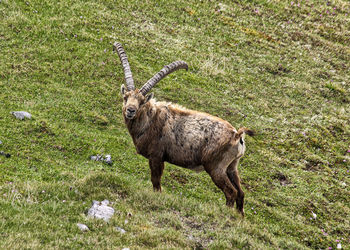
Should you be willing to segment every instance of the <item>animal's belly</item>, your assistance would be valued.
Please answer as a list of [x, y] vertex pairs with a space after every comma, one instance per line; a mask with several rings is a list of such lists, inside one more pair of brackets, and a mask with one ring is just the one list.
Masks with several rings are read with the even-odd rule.
[[189, 167], [187, 168], [191, 170], [192, 170], [196, 172], [199, 172], [204, 171], [204, 166], [200, 165], [199, 166]]
[[192, 156], [185, 153], [181, 154], [180, 153], [180, 157], [173, 157], [172, 155], [168, 155], [164, 160], [170, 163], [184, 168], [193, 170], [197, 172], [205, 170], [204, 169], [204, 167], [200, 164], [202, 164], [200, 160]]
[[178, 166], [181, 167], [192, 170], [196, 172], [200, 172], [205, 170], [203, 165], [199, 165], [202, 163], [195, 163], [195, 165], [194, 166], [193, 162], [177, 161], [172, 160], [170, 159], [165, 160], [170, 163]]

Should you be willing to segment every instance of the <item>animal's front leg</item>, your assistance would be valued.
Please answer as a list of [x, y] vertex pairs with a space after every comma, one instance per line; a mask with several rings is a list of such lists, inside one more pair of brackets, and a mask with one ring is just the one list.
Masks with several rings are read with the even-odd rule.
[[164, 166], [164, 162], [160, 161], [161, 160], [154, 159], [150, 158], [152, 159], [149, 159], [149, 164], [151, 171], [151, 179], [153, 186], [154, 191], [158, 191], [161, 192], [161, 177], [163, 172]]

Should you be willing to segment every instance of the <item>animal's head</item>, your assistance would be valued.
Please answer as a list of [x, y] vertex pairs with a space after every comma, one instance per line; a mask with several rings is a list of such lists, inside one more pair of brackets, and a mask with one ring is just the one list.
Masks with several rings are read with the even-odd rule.
[[127, 90], [123, 83], [121, 87], [121, 92], [123, 96], [123, 114], [125, 118], [130, 120], [136, 118], [145, 103], [146, 104], [153, 97], [153, 93], [149, 94], [145, 96], [137, 89], [135, 90]]
[[119, 57], [123, 67], [126, 82], [126, 86], [123, 84], [121, 87], [121, 92], [123, 96], [123, 114], [125, 118], [130, 120], [136, 118], [142, 109], [143, 105], [144, 105], [153, 97], [153, 93], [146, 95], [151, 89], [154, 86], [162, 79], [169, 74], [179, 69], [188, 69], [188, 65], [182, 61], [177, 61], [170, 64], [166, 66], [143, 85], [141, 89], [135, 89], [134, 81], [132, 75], [127, 56], [121, 44], [116, 42], [114, 45], [114, 50], [117, 50]]

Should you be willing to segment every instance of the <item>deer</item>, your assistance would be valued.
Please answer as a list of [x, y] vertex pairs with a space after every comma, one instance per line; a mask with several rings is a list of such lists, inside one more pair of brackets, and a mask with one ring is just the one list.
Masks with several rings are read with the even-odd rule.
[[196, 171], [206, 171], [218, 188], [222, 190], [225, 196], [227, 206], [234, 207], [235, 202], [238, 212], [244, 216], [244, 193], [242, 189], [238, 169], [238, 164], [246, 149], [245, 142], [245, 135], [254, 136], [254, 131], [244, 127], [237, 130], [227, 121], [206, 113], [187, 109], [175, 103], [155, 101], [153, 93], [147, 94], [158, 82], [169, 74], [180, 69], [188, 70], [188, 64], [183, 61], [177, 61], [165, 66], [151, 78], [139, 89], [135, 87], [133, 77], [125, 50], [119, 42], [113, 44], [113, 50], [117, 52], [123, 68], [126, 87], [123, 83], [120, 90], [123, 97], [122, 115], [137, 152], [148, 160], [151, 173], [151, 180], [154, 191], [161, 191], [161, 179], [164, 168], [164, 161], [184, 168]]

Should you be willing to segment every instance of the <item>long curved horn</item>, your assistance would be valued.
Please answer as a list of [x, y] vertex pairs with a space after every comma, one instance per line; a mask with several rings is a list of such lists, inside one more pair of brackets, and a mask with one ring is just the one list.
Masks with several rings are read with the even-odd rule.
[[126, 53], [120, 43], [116, 42], [113, 46], [113, 51], [117, 50], [117, 52], [118, 54], [123, 67], [125, 78], [126, 83], [126, 87], [128, 91], [136, 89], [135, 88], [134, 81], [132, 75], [130, 67]]
[[188, 70], [188, 66], [186, 62], [182, 61], [176, 61], [172, 63], [163, 67], [163, 69], [161, 70], [145, 83], [140, 90], [140, 92], [144, 95], [146, 95], [150, 90], [156, 84], [162, 79], [169, 74], [179, 69], [184, 69]]

